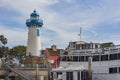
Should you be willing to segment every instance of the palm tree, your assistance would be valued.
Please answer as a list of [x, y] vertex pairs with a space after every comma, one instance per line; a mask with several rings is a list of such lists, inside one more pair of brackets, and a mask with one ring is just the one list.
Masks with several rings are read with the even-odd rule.
[[7, 44], [7, 38], [6, 38], [2, 35], [0, 35], [0, 40], [4, 46], [5, 45]]
[[2, 44], [2, 46], [0, 46], [0, 56], [3, 56], [8, 54], [9, 52], [9, 48], [5, 46], [7, 43], [7, 38], [4, 37], [4, 35], [0, 35], [0, 41]]

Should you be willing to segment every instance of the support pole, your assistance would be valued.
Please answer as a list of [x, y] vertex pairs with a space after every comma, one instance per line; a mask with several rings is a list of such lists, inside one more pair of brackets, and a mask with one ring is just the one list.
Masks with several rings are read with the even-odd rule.
[[36, 80], [39, 80], [38, 71], [38, 64], [36, 64]]
[[92, 64], [92, 57], [89, 57], [88, 60], [88, 80], [92, 80], [92, 66], [91, 68]]

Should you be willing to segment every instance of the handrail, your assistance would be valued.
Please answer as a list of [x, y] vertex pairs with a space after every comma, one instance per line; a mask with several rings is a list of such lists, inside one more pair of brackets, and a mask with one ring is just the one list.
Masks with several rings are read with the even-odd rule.
[[2, 63], [9, 69], [19, 75], [26, 80], [32, 80], [32, 78], [28, 75], [24, 73], [17, 69], [12, 68], [2, 59], [1, 58]]

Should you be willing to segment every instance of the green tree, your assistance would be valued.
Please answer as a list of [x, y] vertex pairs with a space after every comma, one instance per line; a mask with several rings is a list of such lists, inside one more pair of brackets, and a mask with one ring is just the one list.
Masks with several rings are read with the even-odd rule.
[[7, 43], [7, 38], [4, 37], [4, 35], [0, 35], [0, 43], [1, 41], [0, 46], [0, 57], [5, 56], [9, 53], [9, 48], [6, 46], [5, 46]]
[[2, 35], [0, 35], [0, 40], [4, 46], [5, 45], [7, 44], [7, 38], [6, 38]]
[[14, 47], [10, 49], [9, 55], [13, 55], [16, 56], [21, 55], [22, 56], [26, 56], [26, 46], [22, 45], [17, 45], [19, 46], [14, 46]]

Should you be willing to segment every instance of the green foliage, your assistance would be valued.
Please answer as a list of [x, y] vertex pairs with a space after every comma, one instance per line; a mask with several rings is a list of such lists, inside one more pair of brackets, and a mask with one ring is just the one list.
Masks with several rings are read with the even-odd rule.
[[0, 35], [0, 40], [1, 44], [0, 45], [0, 57], [5, 56], [9, 53], [9, 48], [6, 46], [5, 46], [7, 43], [7, 38], [4, 37], [4, 35]]
[[4, 46], [5, 45], [7, 44], [7, 38], [6, 38], [2, 35], [0, 35], [0, 40]]
[[20, 45], [19, 46], [15, 46], [11, 49], [10, 50], [9, 55], [19, 56], [18, 55], [26, 56], [26, 46]]

